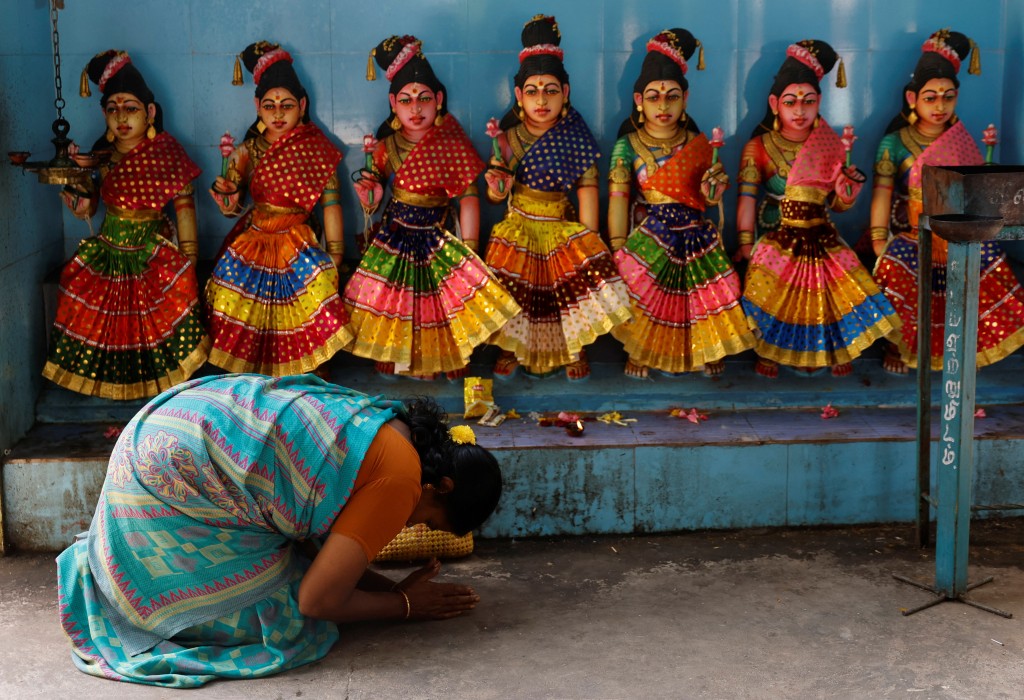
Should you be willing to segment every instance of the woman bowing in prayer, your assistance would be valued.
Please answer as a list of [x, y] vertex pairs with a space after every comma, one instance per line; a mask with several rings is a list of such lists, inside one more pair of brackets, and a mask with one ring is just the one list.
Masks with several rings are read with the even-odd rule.
[[[117, 440], [90, 530], [57, 558], [60, 622], [73, 647], [72, 661], [85, 673], [114, 680], [170, 687], [195, 687], [219, 678], [251, 678], [265, 676], [321, 659], [339, 638], [338, 624], [362, 620], [429, 620], [453, 617], [474, 609], [479, 599], [471, 587], [433, 581], [440, 568], [435, 560], [396, 583], [366, 567], [407, 523], [463, 534], [477, 528], [493, 512], [501, 493], [501, 471], [492, 453], [477, 444], [469, 426], [450, 428], [442, 410], [428, 399], [401, 403], [344, 389], [308, 374], [279, 378], [256, 375], [224, 375], [193, 380], [161, 394], [136, 415]], [[324, 540], [312, 561], [304, 556], [304, 543]]]

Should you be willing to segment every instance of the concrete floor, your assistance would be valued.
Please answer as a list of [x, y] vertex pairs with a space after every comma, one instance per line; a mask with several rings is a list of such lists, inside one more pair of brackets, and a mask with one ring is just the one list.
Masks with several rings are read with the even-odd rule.
[[[994, 575], [996, 580], [971, 592], [972, 599], [1014, 613], [1010, 620], [952, 601], [904, 618], [899, 610], [926, 602], [930, 594], [892, 579], [894, 572], [931, 584], [934, 580], [933, 556], [911, 544], [912, 532], [905, 526], [694, 533], [677, 535], [479, 542], [474, 556], [445, 566], [445, 576], [472, 583], [484, 600], [474, 613], [450, 622], [356, 626], [343, 631], [342, 641], [319, 663], [269, 679], [216, 683], [186, 694], [208, 698], [878, 698], [1021, 698], [1024, 684], [1024, 518], [975, 522], [972, 528], [971, 580]], [[150, 698], [171, 696], [174, 692], [85, 677], [74, 669], [55, 614], [52, 556], [25, 555], [0, 558], [0, 698]], [[393, 568], [395, 578], [407, 569]]]

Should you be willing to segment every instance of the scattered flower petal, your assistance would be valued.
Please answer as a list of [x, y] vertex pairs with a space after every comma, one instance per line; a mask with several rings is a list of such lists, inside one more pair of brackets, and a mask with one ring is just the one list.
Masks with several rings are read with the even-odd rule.
[[977, 408], [974, 414], [974, 417], [980, 419], [987, 418], [986, 412], [984, 408]]
[[830, 419], [834, 418], [839, 417], [840, 413], [838, 409], [834, 408], [830, 402], [822, 409], [821, 414], [822, 419]]

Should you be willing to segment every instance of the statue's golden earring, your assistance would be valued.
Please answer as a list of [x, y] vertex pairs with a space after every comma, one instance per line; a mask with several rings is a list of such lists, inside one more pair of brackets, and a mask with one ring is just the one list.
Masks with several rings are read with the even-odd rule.
[[266, 129], [266, 124], [259, 117], [256, 124], [256, 129], [260, 134], [264, 133]]
[[779, 131], [780, 125], [778, 117], [778, 112], [773, 110], [774, 120], [773, 118], [773, 123], [772, 127], [773, 131]]
[[115, 133], [110, 129], [108, 128], [105, 134], [105, 141], [112, 143], [115, 141], [116, 137]]
[[644, 117], [642, 105], [637, 104], [636, 109], [639, 114], [637, 121], [639, 124], [643, 124], [645, 121], [645, 117]]
[[820, 115], [816, 115], [815, 119], [813, 123], [813, 128], [817, 128], [820, 124]]
[[910, 107], [910, 112], [907, 118], [908, 121], [911, 125], [915, 124], [918, 119], [918, 116], [916, 112], [916, 104], [912, 104], [908, 106]]
[[517, 115], [521, 122], [525, 120], [525, 112], [523, 109], [522, 103], [519, 101], [517, 101]]
[[438, 112], [435, 117], [433, 122], [435, 126], [439, 126], [443, 123], [444, 117], [440, 112]]
[[559, 115], [563, 118], [567, 115], [568, 111], [568, 105], [564, 104]]
[[146, 133], [148, 139], [152, 140], [157, 134], [155, 127], [152, 120], [148, 120], [148, 127]]
[[399, 118], [397, 114], [390, 120], [389, 125], [392, 130], [396, 132], [400, 131], [402, 126], [401, 120]]

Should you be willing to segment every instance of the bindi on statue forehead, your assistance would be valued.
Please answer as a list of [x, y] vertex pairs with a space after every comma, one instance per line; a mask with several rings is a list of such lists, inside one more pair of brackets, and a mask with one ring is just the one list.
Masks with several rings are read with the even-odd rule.
[[261, 101], [261, 104], [271, 103], [276, 105], [290, 102], [294, 103], [297, 102], [296, 98], [290, 93], [286, 91], [272, 90], [265, 94]]

